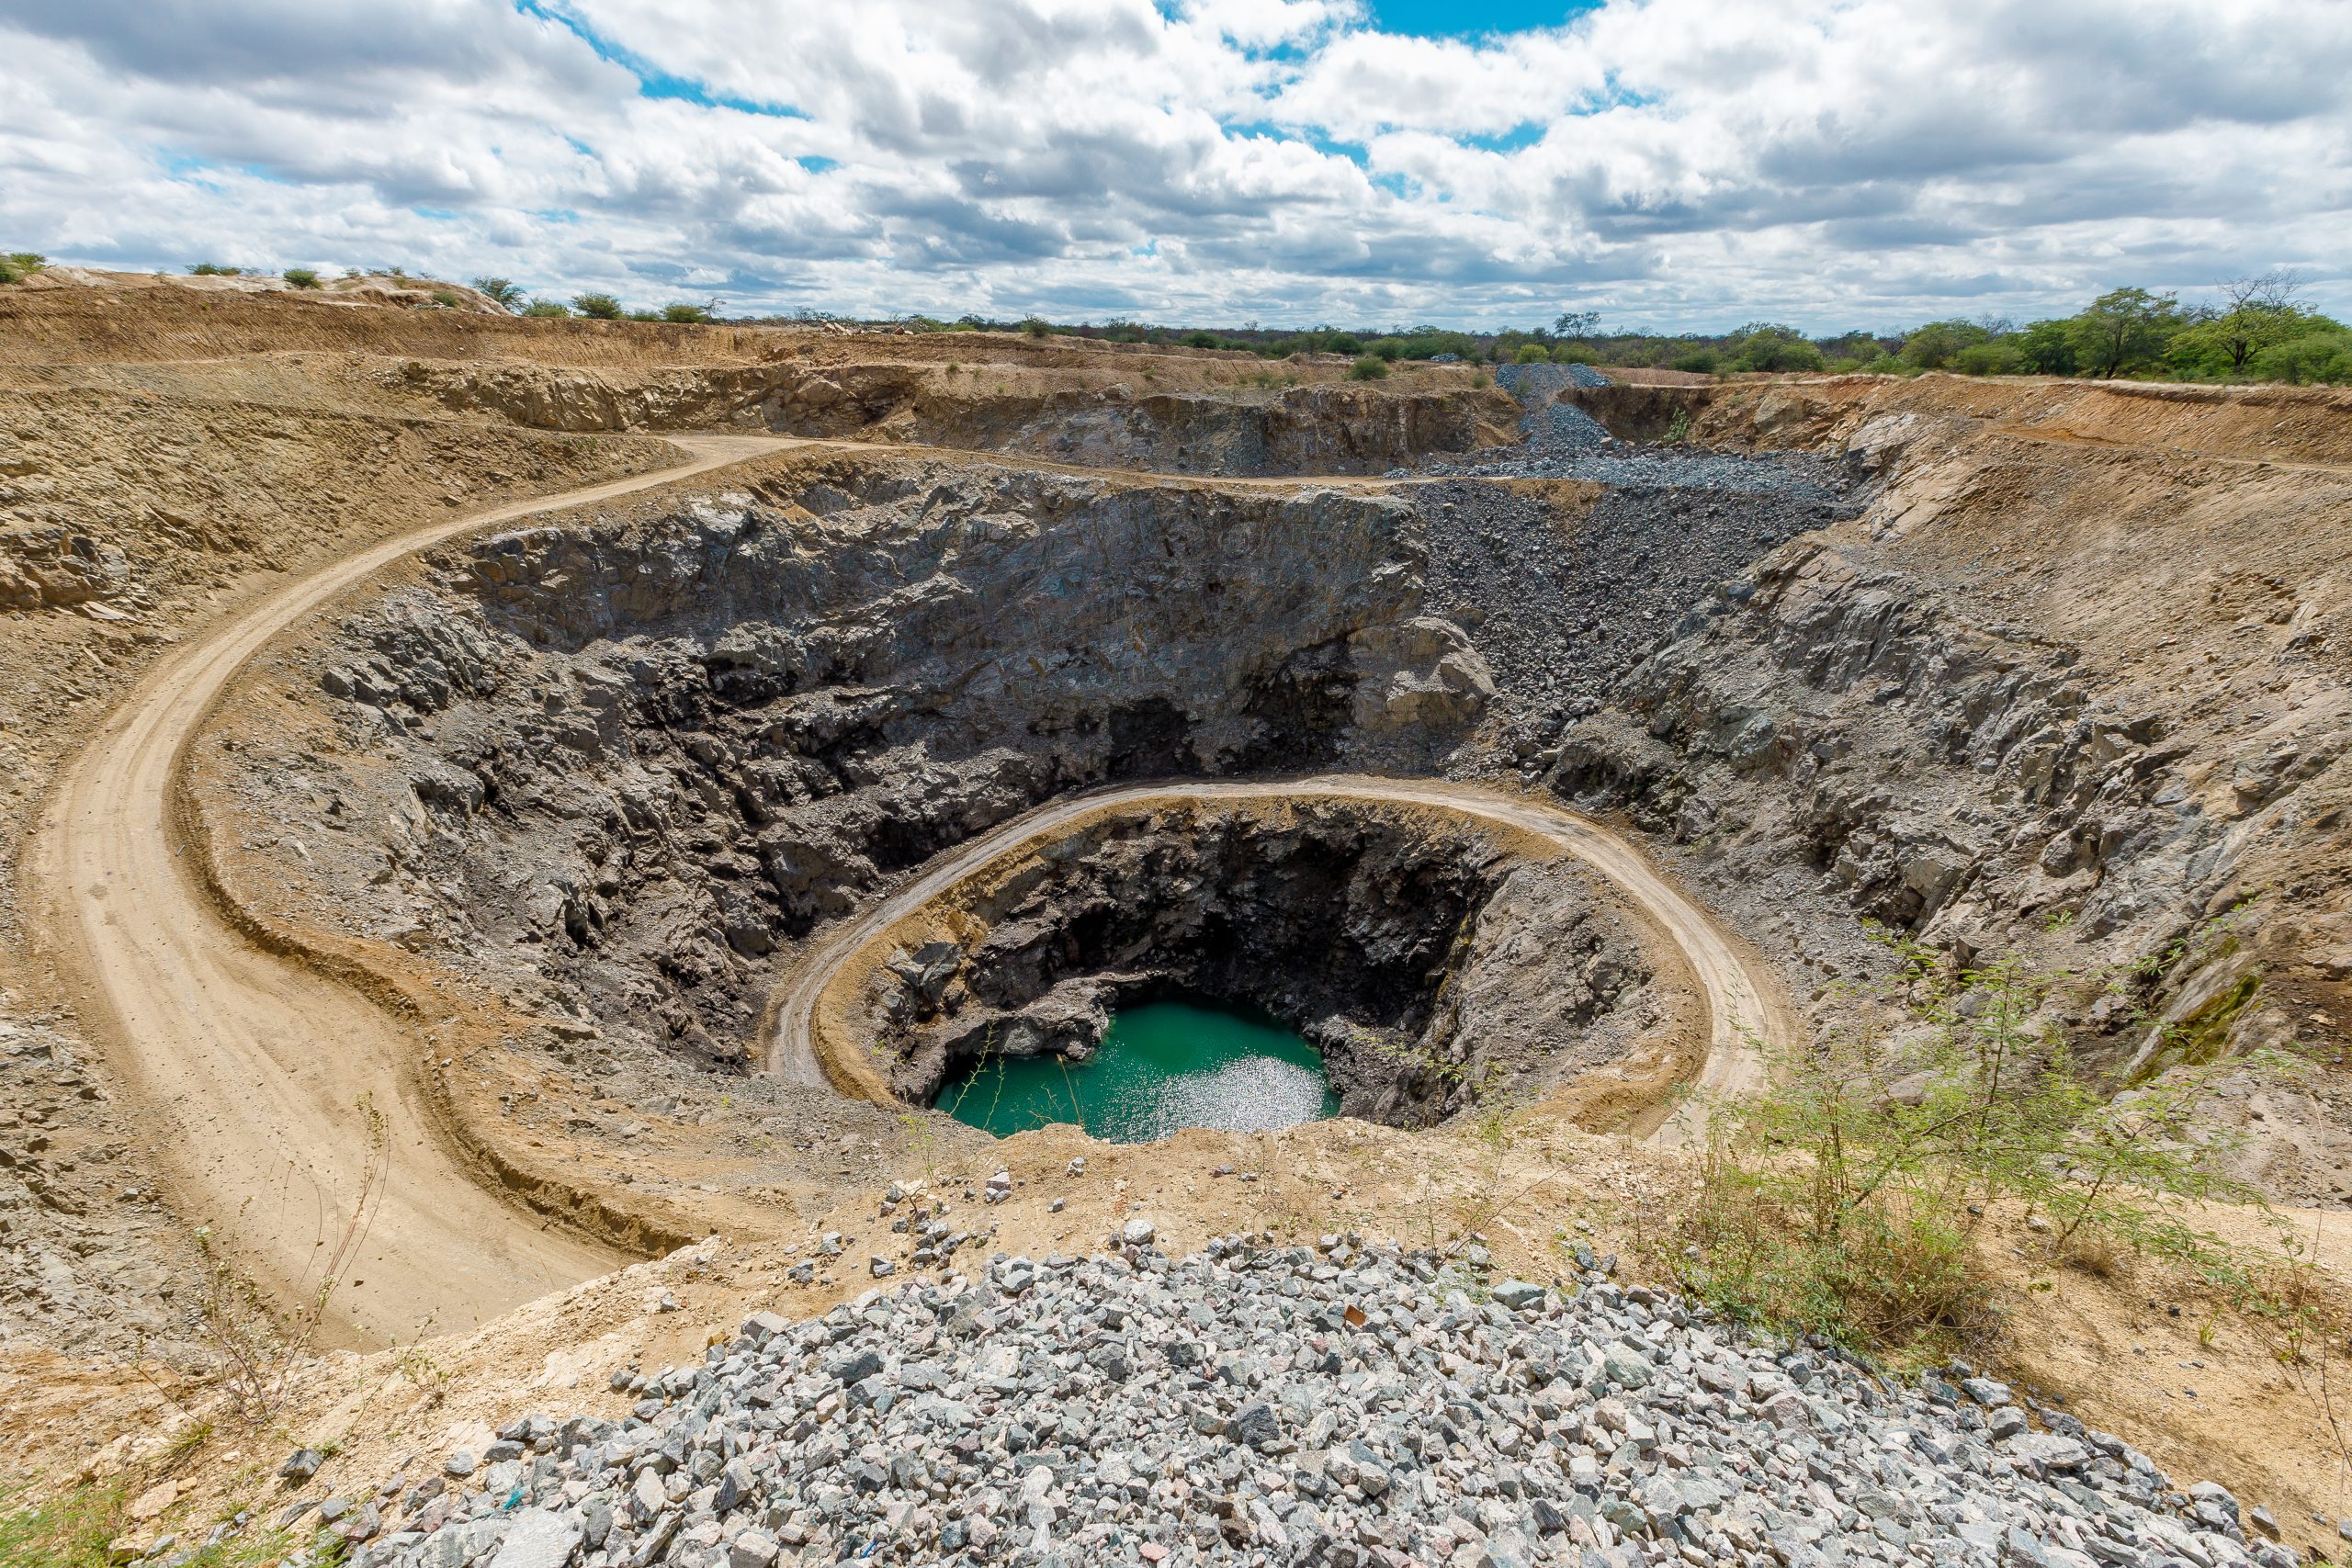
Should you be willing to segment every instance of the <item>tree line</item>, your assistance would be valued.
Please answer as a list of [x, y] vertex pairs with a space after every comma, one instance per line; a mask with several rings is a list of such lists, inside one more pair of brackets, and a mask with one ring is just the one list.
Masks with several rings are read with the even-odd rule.
[[916, 314], [890, 323], [919, 332], [1001, 331], [1249, 352], [1272, 360], [1300, 354], [1334, 354], [1385, 361], [1553, 362], [1665, 368], [1712, 375], [1764, 372], [1918, 374], [1931, 369], [1979, 376], [2020, 374], [2207, 381], [2255, 380], [2296, 383], [2352, 383], [2352, 329], [2304, 302], [2302, 283], [2290, 273], [2269, 272], [2223, 282], [2210, 299], [2184, 303], [2177, 294], [2129, 286], [2109, 290], [2073, 314], [2019, 324], [2006, 318], [1945, 319], [1891, 334], [1861, 330], [1819, 337], [1785, 324], [1759, 321], [1720, 334], [1603, 330], [1598, 310], [1564, 312], [1550, 327], [1470, 332], [1427, 325], [1388, 330], [1165, 327], [1125, 320], [1071, 325], [969, 315], [951, 321]]

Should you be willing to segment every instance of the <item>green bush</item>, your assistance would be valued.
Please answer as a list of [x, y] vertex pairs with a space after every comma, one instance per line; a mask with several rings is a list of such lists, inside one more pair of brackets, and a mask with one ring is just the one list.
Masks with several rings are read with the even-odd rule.
[[1793, 328], [1768, 322], [1755, 322], [1740, 329], [1725, 350], [1727, 367], [1736, 370], [1765, 372], [1818, 371], [1824, 367], [1821, 351]]
[[1389, 365], [1386, 361], [1374, 355], [1366, 355], [1354, 361], [1350, 371], [1351, 379], [1367, 381], [1384, 378], [1390, 374]]
[[2062, 376], [2073, 374], [2076, 365], [2075, 351], [2065, 322], [2062, 321], [2044, 321], [2030, 323], [2015, 337], [2014, 344], [2023, 369], [2033, 374]]
[[2310, 333], [2260, 351], [2252, 357], [2251, 367], [2256, 378], [2295, 384], [2314, 383], [2352, 384], [2352, 332], [2336, 331]]
[[597, 320], [617, 320], [623, 316], [623, 307], [614, 296], [601, 292], [588, 292], [575, 296], [571, 303], [573, 309], [582, 316]]
[[1052, 327], [1042, 319], [1033, 316], [1023, 320], [1020, 324], [1020, 330], [1032, 338], [1042, 339], [1051, 334]]
[[281, 276], [288, 286], [296, 289], [315, 289], [321, 287], [319, 276], [314, 269], [298, 267], [286, 269]]
[[1962, 374], [1972, 376], [2004, 375], [2015, 374], [2024, 367], [2023, 358], [2013, 341], [2006, 336], [1971, 344], [1962, 349], [1951, 358], [1951, 368]]
[[660, 319], [672, 323], [689, 324], [707, 323], [713, 319], [710, 310], [706, 307], [689, 303], [678, 302], [662, 307]]
[[1529, 344], [1519, 348], [1512, 357], [1512, 362], [1521, 365], [1550, 363], [1551, 354], [1540, 344]]
[[1990, 1313], [1989, 1292], [1975, 1263], [1974, 1236], [1996, 1204], [2042, 1216], [2050, 1254], [2063, 1259], [2079, 1239], [2178, 1262], [2216, 1280], [2251, 1277], [2222, 1244], [2195, 1226], [2197, 1204], [2251, 1196], [2224, 1168], [2236, 1138], [2217, 1129], [2211, 1112], [2222, 1077], [2278, 1066], [2269, 1055], [2178, 1066], [2159, 1077], [2101, 1086], [2076, 1067], [2050, 1018], [2104, 994], [2146, 1028], [2131, 998], [2181, 950], [2133, 969], [2086, 973], [2036, 969], [2009, 957], [1955, 971], [1931, 948], [1881, 931], [1897, 966], [1885, 982], [1846, 989], [1849, 1010], [1814, 1043], [1770, 1055], [1770, 1089], [1713, 1108], [1698, 1187], [1660, 1248], [1690, 1288], [1733, 1316], [1908, 1360], [1943, 1357]]
[[1197, 349], [1213, 349], [1219, 346], [1219, 341], [1215, 335], [1204, 331], [1196, 330], [1185, 333], [1181, 340], [1182, 345]]
[[1592, 365], [1600, 363], [1596, 352], [1589, 346], [1581, 344], [1556, 345], [1549, 355], [1553, 363]]
[[523, 289], [507, 278], [492, 276], [478, 277], [472, 281], [476, 291], [511, 310], [523, 297]]
[[1669, 361], [1669, 367], [1681, 372], [1711, 375], [1719, 374], [1723, 367], [1723, 357], [1716, 350], [1707, 347], [1701, 347], [1682, 353]]
[[461, 308], [464, 303], [463, 298], [453, 290], [446, 288], [437, 288], [431, 291], [429, 297], [434, 304], [442, 308], [453, 310]]
[[47, 265], [46, 257], [37, 253], [26, 252], [15, 252], [0, 257], [0, 285], [13, 284], [41, 270]]
[[548, 300], [535, 300], [521, 310], [522, 316], [533, 318], [569, 318], [572, 313], [571, 309], [560, 302]]
[[1962, 320], [1947, 320], [1928, 322], [1906, 334], [1899, 356], [1905, 362], [1921, 370], [1951, 368], [1962, 352], [1990, 342], [1993, 334], [1983, 325]]
[[639, 322], [658, 322], [663, 320], [662, 313], [650, 309], [639, 308], [628, 310], [625, 314], [625, 320]]
[[187, 270], [193, 276], [234, 276], [242, 275], [243, 268], [207, 262], [191, 265]]

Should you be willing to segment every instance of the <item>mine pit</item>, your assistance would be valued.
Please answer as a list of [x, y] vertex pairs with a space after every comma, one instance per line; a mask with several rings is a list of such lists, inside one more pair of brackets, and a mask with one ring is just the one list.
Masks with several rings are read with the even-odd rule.
[[[745, 466], [729, 488], [479, 536], [425, 555], [413, 577], [343, 608], [278, 667], [321, 743], [288, 768], [282, 740], [216, 759], [298, 838], [353, 926], [506, 998], [548, 1058], [641, 1107], [677, 1103], [677, 1085], [710, 1084], [725, 1105], [698, 1118], [820, 1147], [843, 1097], [894, 1114], [911, 1105], [995, 1131], [1066, 1116], [1093, 1129], [1087, 1085], [1161, 1083], [1165, 1103], [1118, 1119], [1134, 1134], [1208, 1119], [1295, 1122], [1329, 1112], [1420, 1129], [1492, 1101], [1567, 1093], [1592, 1125], [1613, 1125], [1704, 1053], [1692, 983], [1670, 944], [1600, 878], [1547, 845], [1461, 815], [1376, 798], [1167, 800], [1052, 834], [909, 919], [955, 929], [899, 933], [843, 959], [795, 1050], [775, 1028], [776, 998], [832, 933], [978, 839], [1089, 792], [1144, 783], [1539, 774], [1543, 747], [1658, 636], [1664, 615], [1799, 529], [1851, 511], [1844, 468], [1770, 457], [1653, 457], [1630, 487], [1576, 478], [1581, 465], [1626, 461], [1580, 426], [1474, 479], [1240, 482], [1048, 471], [1013, 462], [825, 451]], [[1179, 1020], [1231, 1071], [1283, 1078], [1278, 1109], [1250, 1110], [1145, 1065]], [[1509, 582], [1498, 567], [1514, 556], [1542, 563]]]

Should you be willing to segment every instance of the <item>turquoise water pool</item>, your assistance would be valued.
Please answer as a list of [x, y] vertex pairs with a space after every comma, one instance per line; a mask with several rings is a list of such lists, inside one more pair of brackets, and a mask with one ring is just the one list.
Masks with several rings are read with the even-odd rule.
[[1001, 1136], [1050, 1123], [1078, 1123], [1097, 1138], [1122, 1143], [1149, 1142], [1187, 1127], [1260, 1132], [1334, 1115], [1339, 1108], [1317, 1052], [1302, 1038], [1264, 1015], [1185, 1001], [1162, 1000], [1119, 1011], [1094, 1056], [1078, 1066], [1055, 1056], [985, 1059], [948, 1082], [934, 1103], [959, 1120]]

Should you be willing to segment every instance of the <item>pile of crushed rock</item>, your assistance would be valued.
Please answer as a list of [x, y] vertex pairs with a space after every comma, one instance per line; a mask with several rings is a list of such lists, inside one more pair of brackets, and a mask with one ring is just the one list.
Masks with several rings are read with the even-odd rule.
[[1227, 1239], [1179, 1262], [1154, 1250], [1152, 1226], [1133, 1218], [1105, 1257], [994, 1258], [980, 1278], [876, 1291], [809, 1323], [761, 1313], [697, 1364], [614, 1382], [640, 1395], [629, 1419], [523, 1417], [484, 1455], [449, 1455], [440, 1473], [320, 1510], [337, 1521], [301, 1561], [349, 1545], [351, 1568], [770, 1567], [779, 1562], [1381, 1564], [1523, 1565], [1971, 1563], [2018, 1568], [2289, 1568], [2293, 1554], [2262, 1537], [2270, 1520], [2210, 1483], [2178, 1491], [2143, 1454], [2058, 1412], [2040, 1429], [2003, 1385], [1966, 1373], [1896, 1388], [1826, 1352], [1764, 1342], [1675, 1296], [1611, 1282], [1611, 1260], [1591, 1259], [1565, 1291], [1518, 1281], [1482, 1286], [1474, 1269], [1332, 1235], [1311, 1250]]

